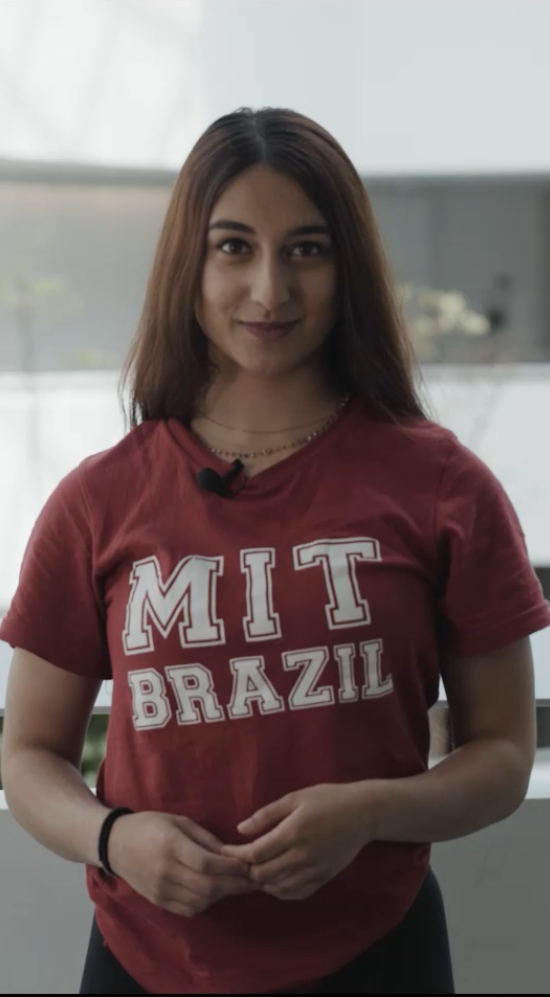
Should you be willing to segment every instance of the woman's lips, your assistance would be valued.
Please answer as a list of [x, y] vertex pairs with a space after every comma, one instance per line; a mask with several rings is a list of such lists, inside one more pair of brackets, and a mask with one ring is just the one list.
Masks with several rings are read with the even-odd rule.
[[268, 323], [256, 323], [240, 322], [241, 325], [255, 337], [264, 340], [270, 341], [280, 339], [292, 328], [297, 324], [297, 319], [290, 322]]

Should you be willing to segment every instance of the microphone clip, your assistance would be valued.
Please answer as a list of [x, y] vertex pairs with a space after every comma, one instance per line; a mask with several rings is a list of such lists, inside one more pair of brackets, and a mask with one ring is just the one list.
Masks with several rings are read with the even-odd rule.
[[197, 482], [202, 491], [214, 493], [223, 498], [231, 498], [238, 494], [245, 486], [246, 480], [243, 480], [239, 486], [235, 489], [231, 487], [234, 481], [242, 475], [244, 471], [244, 464], [237, 458], [226, 473], [222, 475], [212, 468], [208, 467], [201, 469], [196, 477]]

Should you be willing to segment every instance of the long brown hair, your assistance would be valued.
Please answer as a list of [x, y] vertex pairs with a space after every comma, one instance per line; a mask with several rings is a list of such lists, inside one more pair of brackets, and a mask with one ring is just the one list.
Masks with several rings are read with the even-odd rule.
[[213, 376], [205, 337], [194, 315], [205, 257], [207, 228], [213, 207], [229, 183], [245, 169], [264, 162], [296, 181], [323, 215], [332, 235], [338, 277], [337, 323], [328, 341], [330, 368], [340, 388], [362, 394], [377, 415], [393, 421], [424, 414], [414, 383], [416, 365], [412, 347], [396, 303], [394, 288], [368, 195], [353, 164], [333, 137], [315, 121], [290, 110], [268, 108], [256, 111], [245, 108], [217, 119], [195, 144], [177, 179], [158, 244], [141, 317], [123, 372], [122, 386], [129, 391], [129, 414], [131, 426], [150, 419], [175, 418], [189, 425]]

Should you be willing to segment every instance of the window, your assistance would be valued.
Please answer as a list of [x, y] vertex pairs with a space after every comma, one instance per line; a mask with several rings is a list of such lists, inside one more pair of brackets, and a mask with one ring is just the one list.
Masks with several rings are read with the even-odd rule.
[[167, 182], [162, 186], [80, 182], [76, 174], [70, 182], [46, 180], [0, 182], [0, 211], [3, 226], [0, 235], [0, 372], [39, 373], [49, 371], [118, 370], [139, 315], [148, 269], [171, 189]]
[[518, 178], [508, 180], [487, 178], [483, 179], [432, 180], [374, 180], [367, 183], [395, 273], [402, 290], [403, 303], [421, 360], [426, 363], [489, 364], [550, 361], [550, 299], [546, 277], [550, 255], [550, 182]]

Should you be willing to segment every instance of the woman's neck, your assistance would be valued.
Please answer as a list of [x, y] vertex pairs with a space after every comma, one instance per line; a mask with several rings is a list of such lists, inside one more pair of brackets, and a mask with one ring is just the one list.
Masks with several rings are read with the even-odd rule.
[[260, 437], [279, 436], [295, 433], [297, 429], [308, 428], [330, 416], [341, 397], [324, 376], [295, 376], [287, 375], [283, 378], [261, 378], [241, 373], [231, 380], [219, 378], [212, 384], [200, 412], [194, 422], [203, 431], [208, 424], [220, 431], [238, 434], [242, 442]]
[[192, 422], [192, 429], [204, 446], [227, 462], [232, 462], [238, 457], [243, 461], [246, 475], [250, 477], [285, 459], [291, 453], [302, 447], [337, 414], [341, 403], [341, 395], [330, 385], [328, 377], [298, 371], [280, 378], [260, 378], [240, 373], [231, 380], [220, 376], [211, 386], [201, 410]]

